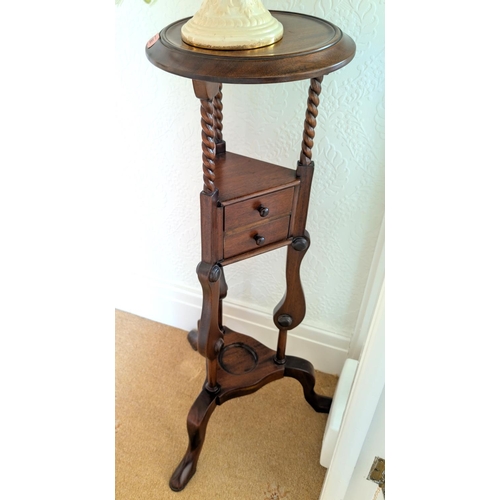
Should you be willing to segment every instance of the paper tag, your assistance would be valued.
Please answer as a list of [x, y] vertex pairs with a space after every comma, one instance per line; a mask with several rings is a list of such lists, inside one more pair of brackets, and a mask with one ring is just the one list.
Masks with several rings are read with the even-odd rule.
[[151, 48], [158, 40], [160, 37], [159, 33], [158, 33], [152, 37], [147, 43], [147, 49]]

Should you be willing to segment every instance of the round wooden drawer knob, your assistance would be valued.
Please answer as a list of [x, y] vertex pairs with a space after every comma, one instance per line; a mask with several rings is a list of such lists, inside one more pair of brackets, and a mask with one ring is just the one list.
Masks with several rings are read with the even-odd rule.
[[261, 205], [258, 209], [259, 212], [261, 217], [265, 217], [269, 215], [269, 208], [262, 206]]
[[262, 236], [258, 235], [257, 234], [254, 238], [256, 242], [259, 246], [264, 244], [265, 240], [266, 239]]

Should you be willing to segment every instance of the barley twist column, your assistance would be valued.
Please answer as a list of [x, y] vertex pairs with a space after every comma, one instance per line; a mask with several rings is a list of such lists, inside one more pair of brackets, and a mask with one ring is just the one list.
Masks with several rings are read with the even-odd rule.
[[316, 118], [318, 114], [319, 96], [321, 92], [321, 83], [323, 79], [323, 76], [319, 76], [311, 79], [308, 98], [306, 116], [304, 124], [304, 128], [302, 146], [302, 150], [300, 156], [300, 164], [305, 165], [309, 165], [312, 161], [312, 149], [314, 142], [313, 140], [315, 136], [315, 128], [317, 123]]
[[223, 116], [222, 111], [223, 107], [222, 100], [223, 95], [222, 92], [222, 84], [220, 84], [219, 91], [215, 97], [213, 102], [214, 106], [214, 119], [215, 139], [216, 143], [222, 142], [223, 138], [222, 130], [223, 126], [222, 124]]
[[214, 113], [214, 107], [212, 99], [201, 99], [201, 109], [202, 143], [203, 179], [204, 185], [203, 191], [208, 194], [215, 192], [215, 171], [214, 173], [215, 164], [214, 160], [216, 155], [215, 144]]

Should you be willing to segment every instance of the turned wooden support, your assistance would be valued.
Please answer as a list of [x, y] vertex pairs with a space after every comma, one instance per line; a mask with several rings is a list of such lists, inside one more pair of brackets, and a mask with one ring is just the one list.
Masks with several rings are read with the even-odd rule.
[[274, 359], [277, 364], [284, 364], [286, 360], [285, 353], [286, 353], [287, 333], [288, 330], [285, 328], [280, 328], [278, 336], [278, 340], [276, 354]]
[[222, 111], [223, 107], [222, 102], [222, 84], [219, 85], [218, 93], [214, 97], [213, 104], [214, 102], [214, 119], [215, 139], [217, 143], [223, 140], [222, 128], [223, 129], [222, 121], [223, 117]]
[[225, 152], [225, 142], [223, 139], [223, 135], [222, 131], [223, 127], [222, 121], [223, 117], [222, 109], [223, 111], [222, 96], [223, 98], [222, 89], [222, 84], [219, 84], [219, 91], [216, 95], [213, 100], [214, 110], [214, 126], [215, 132], [216, 154], [220, 154]]
[[311, 79], [310, 81], [309, 94], [307, 104], [306, 118], [305, 119], [302, 145], [302, 149], [300, 157], [300, 164], [305, 165], [309, 165], [312, 161], [312, 149], [314, 142], [313, 140], [315, 136], [315, 128], [317, 123], [316, 119], [318, 114], [319, 97], [322, 88], [321, 83], [323, 79], [323, 76], [319, 76]]
[[215, 132], [213, 128], [213, 105], [211, 100], [201, 100], [202, 147], [203, 179], [203, 192], [208, 193], [212, 193], [216, 190], [215, 181], [215, 158], [216, 154], [215, 139]]
[[[215, 179], [215, 157], [217, 153], [216, 146], [216, 141], [218, 122], [214, 114], [216, 111], [214, 107], [214, 100], [220, 92], [221, 84], [197, 80], [193, 80], [193, 86], [196, 97], [200, 98], [201, 106], [202, 148], [203, 178], [204, 185], [203, 192], [210, 194], [216, 190]], [[222, 117], [221, 108], [216, 113]], [[222, 124], [220, 121], [220, 135], [221, 133]]]

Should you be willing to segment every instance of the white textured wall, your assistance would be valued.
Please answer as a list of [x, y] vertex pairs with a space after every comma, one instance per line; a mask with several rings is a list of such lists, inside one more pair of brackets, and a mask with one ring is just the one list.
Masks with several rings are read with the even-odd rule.
[[[154, 297], [143, 297], [152, 290], [145, 283], [200, 292], [195, 269], [200, 259], [199, 193], [202, 188], [199, 103], [195, 97], [189, 80], [163, 72], [147, 61], [144, 50], [146, 41], [167, 24], [194, 14], [202, 0], [157, 0], [150, 6], [139, 0], [124, 0], [116, 8], [116, 94], [119, 132], [116, 152], [120, 175], [116, 182], [118, 204], [116, 208], [118, 285], [116, 306], [134, 312], [134, 297], [154, 301]], [[357, 56], [347, 67], [324, 78], [313, 157], [316, 165], [308, 223], [312, 244], [302, 264], [302, 279], [307, 299], [307, 314], [303, 324], [349, 338], [354, 328], [384, 210], [384, 4], [382, 0], [321, 0], [302, 2], [295, 0], [265, 0], [264, 4], [270, 9], [300, 12], [328, 19], [353, 37], [357, 45]], [[294, 168], [298, 159], [309, 81], [261, 86], [224, 85], [224, 136], [229, 150]], [[225, 268], [229, 289], [228, 300], [270, 314], [284, 292], [284, 248]]]

